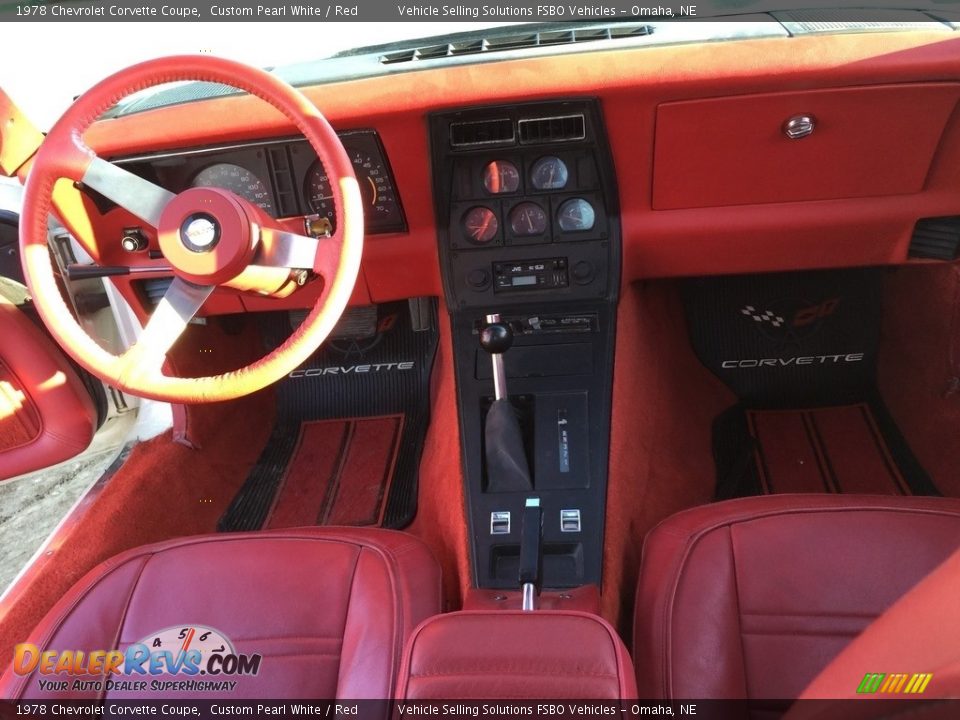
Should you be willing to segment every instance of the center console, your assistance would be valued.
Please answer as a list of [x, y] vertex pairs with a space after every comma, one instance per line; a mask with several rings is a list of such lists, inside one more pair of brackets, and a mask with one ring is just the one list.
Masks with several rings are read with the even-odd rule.
[[[441, 258], [447, 304], [451, 312], [463, 457], [475, 583], [480, 588], [517, 588], [522, 565], [521, 540], [523, 512], [534, 502], [540, 509], [542, 585], [548, 588], [568, 588], [600, 581], [607, 477], [616, 300], [620, 273], [620, 231], [615, 178], [599, 106], [591, 99], [481, 108], [432, 115], [431, 136]], [[488, 414], [499, 396], [493, 379], [497, 356], [503, 363], [507, 399], [516, 417], [516, 436], [529, 473], [528, 483], [505, 485], [490, 473], [491, 444], [504, 442], [489, 430]], [[501, 355], [492, 355], [489, 342], [481, 349], [481, 335], [494, 319], [511, 337]]]

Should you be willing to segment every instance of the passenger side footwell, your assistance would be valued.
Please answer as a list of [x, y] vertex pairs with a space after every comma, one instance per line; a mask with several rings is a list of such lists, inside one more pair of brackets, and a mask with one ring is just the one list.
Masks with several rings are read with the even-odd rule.
[[714, 453], [717, 465], [717, 499], [772, 493], [847, 493], [901, 495], [934, 495], [939, 494], [913, 456], [903, 438], [882, 407], [865, 402], [854, 404], [798, 410], [750, 410], [738, 405], [719, 416], [714, 425]]
[[720, 415], [713, 424], [713, 445], [717, 471], [717, 499], [772, 493], [804, 493], [939, 494], [908, 446], [876, 390], [884, 274], [881, 268], [866, 268], [688, 280], [683, 291], [692, 343], [698, 357], [739, 397], [739, 403]]

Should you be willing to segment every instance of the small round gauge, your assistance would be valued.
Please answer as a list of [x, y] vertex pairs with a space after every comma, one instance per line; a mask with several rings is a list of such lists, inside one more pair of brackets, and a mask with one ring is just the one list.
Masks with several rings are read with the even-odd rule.
[[482, 206], [476, 206], [467, 211], [463, 218], [463, 226], [469, 240], [474, 243], [484, 245], [489, 243], [496, 237], [499, 227], [496, 214], [489, 208]]
[[191, 187], [212, 187], [230, 191], [254, 204], [259, 206], [271, 216], [276, 215], [271, 193], [263, 181], [250, 171], [238, 165], [227, 163], [219, 163], [207, 167], [197, 174], [191, 183]]
[[[395, 223], [400, 216], [400, 211], [395, 192], [384, 163], [369, 153], [362, 150], [348, 150], [360, 188], [364, 206], [365, 220], [368, 227], [375, 226], [379, 223]], [[327, 217], [335, 228], [336, 222], [332, 193], [328, 175], [320, 162], [316, 161], [308, 171], [304, 185], [304, 195], [311, 210], [322, 217]]]
[[564, 188], [567, 184], [569, 177], [569, 172], [565, 163], [560, 159], [554, 156], [546, 156], [537, 160], [534, 164], [531, 171], [531, 181], [534, 187], [539, 190], [555, 190]]
[[528, 236], [541, 235], [546, 231], [548, 222], [546, 213], [538, 204], [531, 202], [524, 202], [514, 207], [510, 214], [509, 218], [512, 232], [518, 236]]
[[486, 165], [483, 174], [484, 186], [489, 193], [494, 194], [512, 193], [518, 190], [520, 183], [520, 175], [516, 165], [508, 161], [495, 160]]
[[565, 201], [559, 208], [557, 218], [560, 229], [564, 232], [580, 232], [592, 229], [595, 223], [595, 211], [593, 207], [588, 201], [581, 198], [576, 198]]

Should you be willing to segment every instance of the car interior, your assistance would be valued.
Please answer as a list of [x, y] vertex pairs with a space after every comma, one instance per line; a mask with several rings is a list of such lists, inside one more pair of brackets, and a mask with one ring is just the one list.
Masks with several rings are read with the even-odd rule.
[[[143, 696], [135, 686], [77, 686], [110, 675], [103, 667], [46, 675], [12, 661], [23, 642], [44, 650], [122, 651], [139, 641], [186, 651], [196, 628], [213, 628], [234, 651], [262, 657], [258, 672], [235, 677], [234, 698], [739, 699], [776, 718], [798, 698], [956, 697], [960, 691], [960, 90], [960, 20], [914, 10], [882, 23], [786, 10], [703, 23], [558, 23], [503, 27], [364, 48], [269, 72], [210, 55], [164, 57], [122, 69], [78, 97], [49, 132], [40, 133], [1, 92], [0, 170], [23, 184], [22, 207], [0, 213], [0, 475], [4, 483], [82, 455], [109, 417], [139, 401], [170, 405], [171, 426], [154, 438], [128, 443], [0, 599], [0, 698], [104, 700]], [[211, 697], [210, 691], [172, 683], [164, 698]]]

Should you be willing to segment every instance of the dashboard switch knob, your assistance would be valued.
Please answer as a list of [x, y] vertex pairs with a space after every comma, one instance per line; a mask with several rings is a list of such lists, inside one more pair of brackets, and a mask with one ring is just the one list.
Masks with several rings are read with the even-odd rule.
[[593, 279], [594, 274], [593, 267], [589, 262], [581, 260], [573, 265], [572, 272], [573, 278], [577, 284], [584, 285], [589, 284]]
[[490, 275], [488, 271], [481, 268], [470, 271], [467, 275], [467, 283], [473, 288], [477, 290], [482, 290], [489, 286], [490, 282]]

